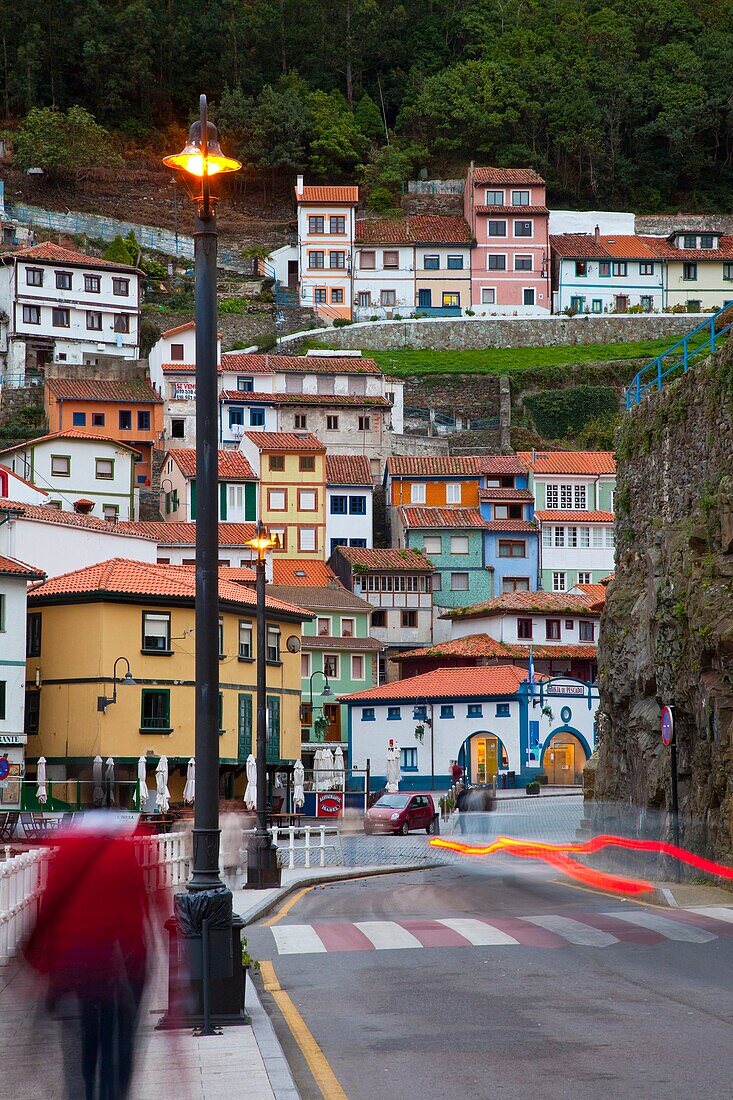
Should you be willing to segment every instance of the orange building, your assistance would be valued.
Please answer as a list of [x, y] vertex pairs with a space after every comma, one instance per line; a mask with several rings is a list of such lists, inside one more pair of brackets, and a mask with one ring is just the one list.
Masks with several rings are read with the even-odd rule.
[[51, 433], [77, 428], [92, 436], [96, 435], [121, 442], [134, 449], [137, 454], [134, 479], [136, 485], [150, 485], [152, 470], [152, 450], [162, 445], [163, 423], [163, 400], [147, 381], [141, 379], [119, 380], [97, 380], [56, 378], [47, 380], [45, 387], [45, 405]]

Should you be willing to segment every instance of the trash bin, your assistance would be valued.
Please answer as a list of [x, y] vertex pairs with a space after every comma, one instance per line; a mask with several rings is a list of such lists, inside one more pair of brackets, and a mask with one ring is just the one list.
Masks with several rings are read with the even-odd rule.
[[501, 786], [502, 790], [507, 788], [507, 777], [505, 773], [502, 773], [500, 779], [501, 777]]
[[508, 789], [514, 789], [515, 785], [516, 773], [513, 771], [509, 771], [507, 774], [507, 785]]

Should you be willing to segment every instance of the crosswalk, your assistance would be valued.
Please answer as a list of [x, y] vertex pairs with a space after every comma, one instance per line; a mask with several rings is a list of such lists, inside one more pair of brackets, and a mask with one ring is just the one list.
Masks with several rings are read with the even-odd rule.
[[548, 948], [569, 946], [604, 948], [623, 943], [651, 946], [669, 941], [690, 944], [702, 944], [733, 935], [733, 908], [717, 907], [664, 911], [636, 906], [610, 910], [606, 912], [549, 914], [526, 916], [480, 916], [421, 919], [347, 921], [315, 921], [310, 924], [281, 924], [270, 928], [278, 955], [417, 949], [423, 948], [524, 946]]

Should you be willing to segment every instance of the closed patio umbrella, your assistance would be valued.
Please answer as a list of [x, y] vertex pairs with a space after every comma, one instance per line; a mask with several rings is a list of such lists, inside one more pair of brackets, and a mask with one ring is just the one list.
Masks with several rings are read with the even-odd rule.
[[169, 810], [170, 794], [168, 787], [168, 761], [166, 756], [161, 756], [156, 771], [156, 806], [163, 814]]
[[304, 795], [305, 770], [301, 759], [298, 759], [295, 764], [293, 776], [294, 786], [293, 805], [296, 810], [304, 805], [305, 800]]
[[185, 786], [183, 792], [183, 801], [192, 805], [195, 799], [195, 762], [194, 758], [190, 758], [187, 767], [187, 777]]
[[48, 798], [46, 787], [46, 760], [44, 756], [40, 756], [37, 765], [37, 793], [36, 791], [37, 802], [41, 805], [45, 805]]
[[115, 801], [114, 796], [115, 770], [114, 760], [112, 757], [108, 757], [105, 763], [105, 784], [108, 792], [109, 802], [110, 806]]
[[322, 749], [318, 748], [314, 754], [313, 763], [313, 789], [317, 792], [323, 789], [323, 777], [322, 772], [323, 764]]
[[322, 757], [324, 773], [323, 778], [324, 778], [323, 789], [328, 790], [332, 789], [334, 778], [334, 759], [332, 750], [329, 748], [324, 748]]
[[93, 781], [92, 802], [94, 806], [98, 807], [103, 805], [104, 801], [103, 776], [103, 763], [101, 755], [97, 755], [94, 759], [93, 764]]
[[257, 806], [257, 763], [254, 755], [250, 752], [246, 762], [246, 770], [247, 784], [244, 795], [244, 802], [247, 809], [252, 810], [256, 810]]
[[145, 756], [141, 755], [139, 758], [137, 768], [137, 776], [139, 783], [139, 809], [142, 811], [149, 797], [149, 791], [147, 785], [147, 762]]
[[340, 745], [337, 745], [334, 751], [333, 784], [334, 789], [339, 790], [344, 790], [345, 784], [345, 769], [343, 751]]

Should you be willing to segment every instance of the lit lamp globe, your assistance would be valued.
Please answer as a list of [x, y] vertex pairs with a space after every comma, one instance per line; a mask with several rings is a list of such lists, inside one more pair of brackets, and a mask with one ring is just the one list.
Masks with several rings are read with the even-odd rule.
[[233, 158], [225, 156], [220, 145], [216, 126], [210, 122], [206, 122], [206, 141], [202, 142], [203, 129], [201, 122], [197, 121], [191, 126], [187, 143], [181, 152], [163, 158], [163, 163], [168, 167], [198, 178], [211, 177], [221, 174], [238, 171], [242, 166], [240, 162]]

